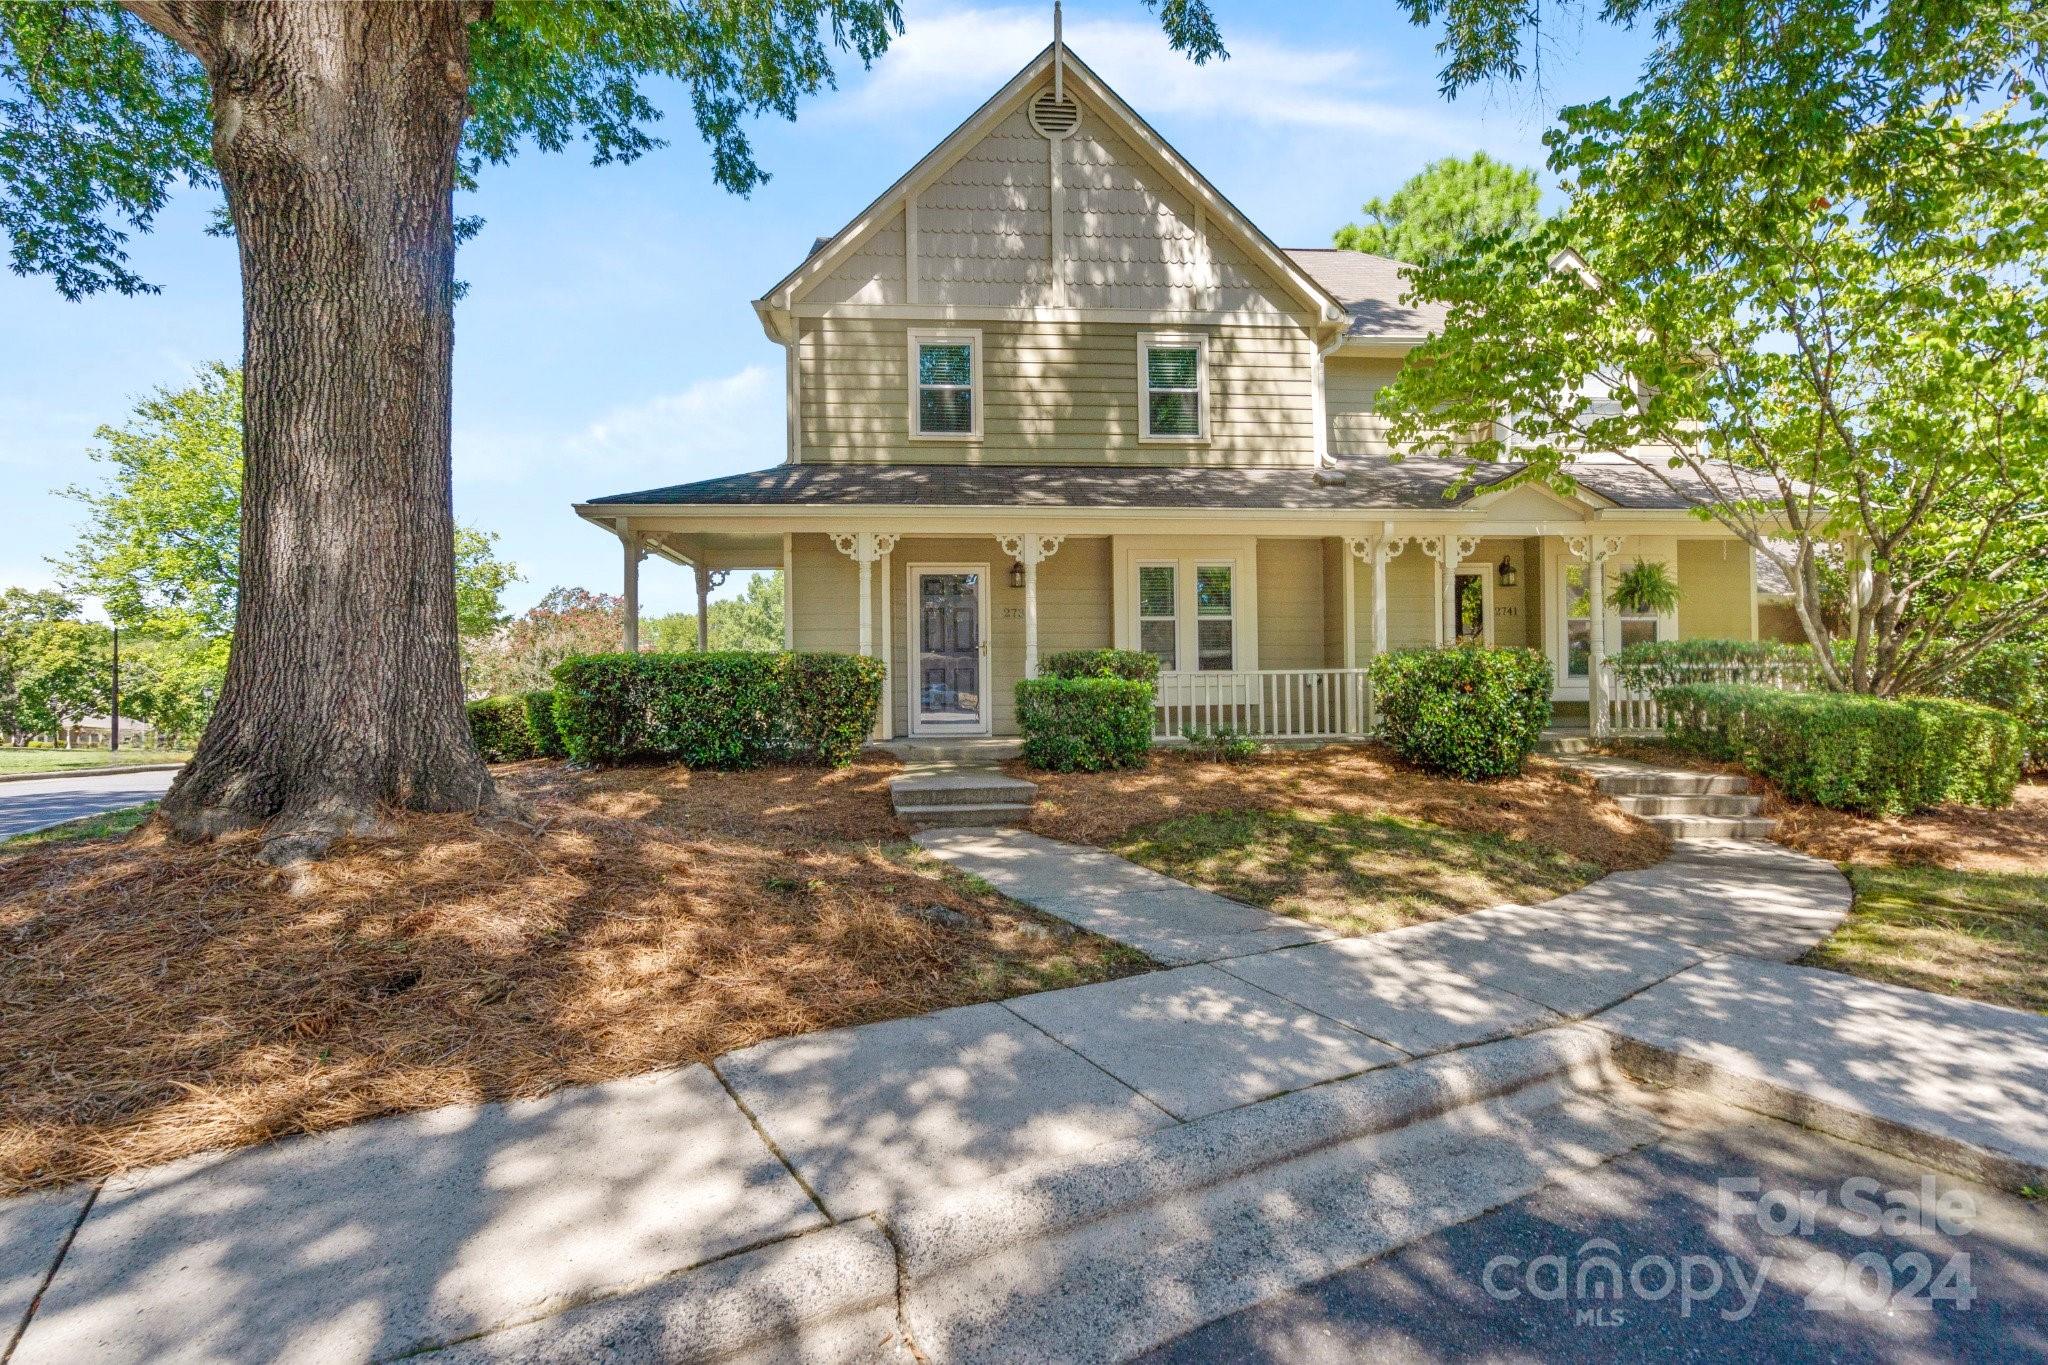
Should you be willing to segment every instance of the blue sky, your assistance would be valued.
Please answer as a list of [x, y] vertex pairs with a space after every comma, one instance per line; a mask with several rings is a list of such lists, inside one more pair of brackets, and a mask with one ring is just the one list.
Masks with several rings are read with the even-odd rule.
[[[471, 292], [458, 307], [455, 388], [455, 500], [458, 519], [501, 534], [500, 550], [522, 569], [507, 605], [520, 610], [558, 583], [618, 591], [617, 543], [569, 512], [576, 499], [762, 467], [782, 458], [781, 351], [764, 336], [748, 304], [927, 151], [1050, 39], [1050, 8], [918, 3], [905, 4], [906, 35], [869, 71], [842, 69], [839, 89], [804, 104], [796, 122], [758, 125], [757, 156], [775, 178], [747, 200], [720, 192], [686, 118], [664, 124], [674, 144], [629, 167], [591, 167], [585, 156], [532, 154], [486, 172], [480, 190], [458, 207], [487, 219], [457, 265]], [[1365, 198], [1390, 192], [1429, 159], [1476, 150], [1539, 165], [1543, 126], [1558, 105], [1627, 90], [1647, 48], [1646, 38], [1593, 26], [1560, 28], [1545, 39], [1541, 87], [1470, 93], [1449, 104], [1436, 94], [1435, 32], [1410, 27], [1391, 0], [1324, 6], [1273, 6], [1214, 0], [1232, 59], [1199, 69], [1169, 50], [1154, 18], [1135, 0], [1068, 5], [1068, 43], [1281, 245], [1323, 245]], [[44, 279], [0, 275], [0, 475], [6, 485], [0, 585], [53, 583], [46, 558], [70, 546], [83, 510], [53, 490], [98, 478], [86, 452], [96, 426], [117, 421], [152, 387], [181, 384], [201, 362], [239, 355], [239, 290], [232, 243], [204, 235], [210, 197], [184, 194], [132, 253], [159, 295], [65, 303]], [[693, 591], [684, 570], [654, 562], [642, 587], [649, 612], [689, 607]]]

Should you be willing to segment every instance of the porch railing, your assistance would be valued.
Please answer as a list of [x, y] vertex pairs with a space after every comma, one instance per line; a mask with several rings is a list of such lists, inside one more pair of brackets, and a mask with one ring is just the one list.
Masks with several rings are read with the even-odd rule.
[[[1657, 686], [1670, 686], [1680, 683], [1739, 684], [1791, 691], [1809, 690], [1816, 685], [1817, 671], [1812, 665], [1793, 661], [1667, 664], [1662, 671], [1675, 676]], [[1607, 715], [1606, 733], [1623, 737], [1662, 734], [1663, 717], [1652, 687], [1626, 684], [1612, 661], [1603, 662], [1602, 676]]]
[[1155, 690], [1154, 738], [1177, 739], [1190, 727], [1210, 732], [1225, 728], [1261, 739], [1302, 740], [1364, 737], [1369, 731], [1370, 691], [1365, 669], [1328, 668], [1318, 669], [1180, 673], [1161, 675]]

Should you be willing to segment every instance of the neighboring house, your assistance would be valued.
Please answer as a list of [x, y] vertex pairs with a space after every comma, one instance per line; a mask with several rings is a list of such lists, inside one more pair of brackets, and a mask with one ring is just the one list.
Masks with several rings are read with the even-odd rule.
[[[629, 641], [637, 648], [637, 564], [648, 552], [709, 572], [779, 566], [787, 574], [786, 641], [794, 649], [873, 652], [889, 665], [882, 736], [1004, 734], [1014, 731], [1014, 687], [1048, 651], [1116, 645], [1162, 658], [1160, 734], [1191, 720], [1226, 721], [1269, 735], [1356, 735], [1368, 725], [1362, 667], [1375, 652], [1469, 639], [1539, 648], [1553, 661], [1562, 715], [1604, 700], [1601, 660], [1620, 644], [1649, 638], [1756, 636], [1757, 597], [1749, 548], [1634, 466], [1582, 463], [1573, 497], [1535, 486], [1488, 491], [1515, 471], [1492, 465], [1454, 499], [1444, 495], [1468, 465], [1435, 457], [1391, 461], [1373, 397], [1439, 317], [1404, 302], [1400, 265], [1364, 253], [1276, 247], [1086, 66], [1057, 46], [1043, 52], [939, 146], [753, 305], [768, 335], [786, 348], [786, 462], [768, 470], [591, 500], [575, 510], [625, 541]], [[1667, 564], [1684, 596], [1675, 614], [1640, 618], [1590, 610], [1613, 572], [1640, 559]]]

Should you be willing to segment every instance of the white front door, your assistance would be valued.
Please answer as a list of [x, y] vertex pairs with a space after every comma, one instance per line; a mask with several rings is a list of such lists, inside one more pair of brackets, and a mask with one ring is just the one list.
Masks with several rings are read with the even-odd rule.
[[987, 630], [989, 619], [987, 565], [911, 565], [909, 571], [910, 646], [913, 657], [909, 672], [911, 729], [912, 735], [988, 735], [991, 721]]

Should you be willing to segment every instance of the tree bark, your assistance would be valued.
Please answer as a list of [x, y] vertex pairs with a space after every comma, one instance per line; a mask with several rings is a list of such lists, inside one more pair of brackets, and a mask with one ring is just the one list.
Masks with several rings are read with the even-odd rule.
[[471, 740], [463, 710], [454, 587], [450, 430], [453, 321], [453, 186], [468, 89], [468, 40], [461, 7], [429, 0], [366, 4], [287, 1], [217, 7], [197, 49], [212, 81], [215, 157], [237, 236], [245, 298], [245, 425], [239, 608], [224, 691], [194, 757], [165, 798], [161, 814], [176, 834], [199, 838], [268, 822], [265, 855], [277, 863], [317, 856], [338, 836], [375, 830], [385, 809], [473, 811], [495, 803], [493, 783]]

